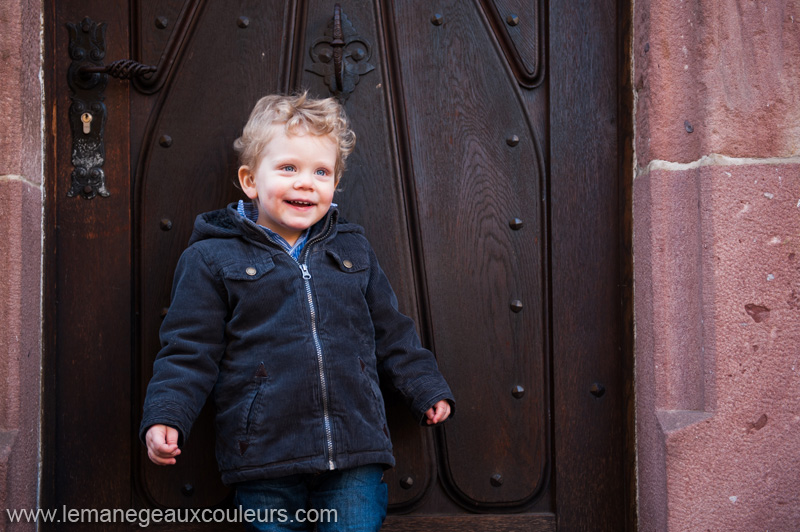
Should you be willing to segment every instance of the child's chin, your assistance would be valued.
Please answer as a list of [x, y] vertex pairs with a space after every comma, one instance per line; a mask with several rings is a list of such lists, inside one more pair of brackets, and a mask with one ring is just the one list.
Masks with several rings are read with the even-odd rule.
[[302, 216], [290, 221], [287, 226], [295, 230], [303, 231], [311, 227], [324, 217], [322, 216], [312, 216]]

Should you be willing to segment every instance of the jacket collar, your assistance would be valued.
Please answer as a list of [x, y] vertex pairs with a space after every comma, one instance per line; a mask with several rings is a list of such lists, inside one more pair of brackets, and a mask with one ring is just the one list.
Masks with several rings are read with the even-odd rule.
[[[229, 218], [234, 225], [247, 237], [256, 241], [267, 242], [271, 245], [277, 245], [267, 237], [264, 231], [259, 228], [257, 224], [242, 216], [238, 212], [238, 202], [233, 202], [228, 205], [226, 210]], [[318, 240], [329, 238], [337, 232], [337, 222], [339, 218], [339, 211], [337, 207], [332, 205], [324, 217], [310, 228], [306, 245]]]

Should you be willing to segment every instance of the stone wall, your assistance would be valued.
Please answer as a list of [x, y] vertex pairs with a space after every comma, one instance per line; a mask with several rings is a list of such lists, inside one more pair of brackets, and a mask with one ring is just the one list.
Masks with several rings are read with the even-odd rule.
[[635, 136], [637, 165], [634, 183], [634, 247], [639, 530], [645, 531], [794, 531], [800, 519], [800, 251], [800, 2], [793, 0], [755, 1], [637, 0], [634, 9]]
[[22, 0], [4, 0], [0, 5], [0, 76], [4, 84], [0, 93], [0, 260], [0, 512], [0, 530], [35, 530], [35, 524], [8, 524], [5, 509], [35, 509], [38, 489], [38, 461], [40, 436], [41, 326], [43, 183], [43, 152], [41, 60], [41, 6]]

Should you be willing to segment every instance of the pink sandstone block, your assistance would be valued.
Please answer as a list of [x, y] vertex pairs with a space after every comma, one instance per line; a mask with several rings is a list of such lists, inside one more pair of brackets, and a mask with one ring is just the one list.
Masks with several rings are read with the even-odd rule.
[[[13, 508], [34, 508], [36, 501], [39, 441], [41, 340], [41, 271], [42, 198], [40, 188], [20, 180], [0, 177], [0, 293], [0, 410], [0, 509]], [[34, 530], [33, 525], [8, 525], [7, 530]]]
[[42, 91], [40, 79], [41, 43], [40, 5], [36, 3], [12, 0], [0, 2], [0, 25], [2, 32], [0, 39], [0, 78], [3, 83], [0, 93], [0, 166], [0, 175], [20, 175], [36, 183], [42, 183]]
[[[699, 205], [701, 190], [701, 183], [696, 172], [677, 175], [673, 172], [655, 171], [647, 175], [648, 183], [649, 226], [641, 237], [648, 238], [650, 257], [647, 266], [650, 279], [651, 310], [655, 327], [650, 331], [655, 363], [664, 378], [654, 382], [657, 408], [673, 410], [704, 410], [706, 406], [706, 388], [704, 383], [703, 322], [697, 318], [703, 314], [702, 249], [703, 212]], [[673, 359], [671, 353], [686, 353], [679, 359]], [[637, 296], [644, 294], [637, 290]]]
[[[800, 516], [800, 360], [800, 164], [766, 165], [708, 166], [687, 170], [656, 170], [635, 179], [634, 185], [634, 244], [636, 344], [636, 373], [640, 530], [795, 530]], [[705, 399], [689, 409], [668, 391], [696, 392], [700, 387]], [[688, 319], [670, 310], [687, 303], [693, 297], [700, 299]], [[703, 378], [672, 369], [679, 366], [697, 367], [699, 358]], [[699, 240], [694, 248], [670, 242], [682, 238]], [[680, 335], [695, 335], [693, 340], [661, 341]], [[679, 265], [701, 263], [700, 270]], [[694, 220], [697, 230], [688, 227]]]
[[638, 98], [636, 106], [636, 151], [640, 167], [655, 159], [677, 162], [692, 162], [709, 153], [718, 153], [733, 157], [785, 157], [800, 154], [800, 48], [800, 0], [752, 1], [722, 0], [718, 2], [641, 0], [634, 6], [634, 85]]

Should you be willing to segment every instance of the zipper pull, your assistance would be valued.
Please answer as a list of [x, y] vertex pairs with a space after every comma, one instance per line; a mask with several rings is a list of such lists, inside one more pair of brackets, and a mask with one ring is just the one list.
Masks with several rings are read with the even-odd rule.
[[300, 266], [302, 271], [303, 277], [303, 279], [307, 279], [305, 280], [311, 279], [311, 275], [306, 264], [301, 264]]

